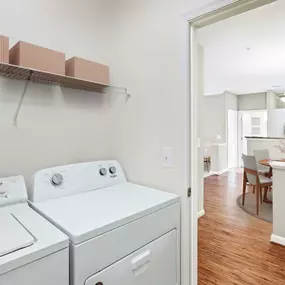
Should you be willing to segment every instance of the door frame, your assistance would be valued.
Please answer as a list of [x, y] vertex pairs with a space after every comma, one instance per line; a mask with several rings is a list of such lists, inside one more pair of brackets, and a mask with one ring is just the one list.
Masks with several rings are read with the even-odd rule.
[[182, 209], [182, 251], [185, 251], [181, 256], [181, 281], [182, 285], [198, 285], [198, 230], [197, 213], [198, 195], [197, 191], [199, 183], [197, 172], [197, 155], [199, 142], [198, 141], [198, 119], [194, 108], [197, 104], [195, 94], [196, 85], [195, 81], [198, 74], [196, 74], [196, 68], [194, 59], [196, 55], [194, 52], [196, 42], [194, 37], [196, 29], [218, 22], [237, 15], [280, 0], [215, 0], [208, 4], [197, 8], [189, 12], [182, 15], [185, 21], [186, 41], [187, 42], [185, 59], [187, 60], [187, 86], [186, 127], [186, 138], [185, 157], [187, 185], [191, 187], [191, 194], [186, 204]]

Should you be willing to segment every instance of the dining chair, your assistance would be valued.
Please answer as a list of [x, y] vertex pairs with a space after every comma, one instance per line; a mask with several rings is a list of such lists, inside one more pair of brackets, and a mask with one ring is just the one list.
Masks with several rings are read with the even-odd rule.
[[209, 156], [204, 156], [204, 168], [206, 165], [206, 169], [208, 173], [210, 172], [211, 162], [211, 157]]
[[258, 170], [260, 174], [265, 176], [268, 177], [270, 172], [270, 167], [265, 166], [259, 163], [260, 160], [270, 159], [269, 154], [268, 148], [263, 150], [254, 150], [254, 156], [257, 162], [257, 164]]
[[272, 180], [269, 178], [264, 176], [259, 173], [256, 160], [254, 156], [250, 156], [242, 154], [242, 158], [243, 156], [244, 167], [243, 186], [242, 201], [242, 205], [246, 204], [245, 203], [246, 190], [247, 182], [254, 187], [255, 187], [256, 199], [256, 214], [259, 215], [259, 208], [261, 202], [261, 205], [263, 201], [262, 196], [262, 190], [264, 187], [264, 198], [266, 197], [268, 190], [268, 188], [272, 186]]

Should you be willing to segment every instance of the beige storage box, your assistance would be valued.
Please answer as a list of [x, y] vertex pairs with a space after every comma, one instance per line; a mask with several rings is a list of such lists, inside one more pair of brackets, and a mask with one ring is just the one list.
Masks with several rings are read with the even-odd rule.
[[20, 41], [14, 46], [10, 50], [9, 60], [10, 64], [12, 64], [43, 71], [47, 72], [61, 75], [65, 75], [65, 54], [63, 53], [52, 50], [42, 47], [31, 44], [26, 42]]
[[4, 36], [0, 36], [0, 62], [5, 63], [9, 63], [9, 38]]
[[108, 85], [109, 83], [109, 67], [98, 63], [83, 59], [76, 57], [74, 57], [66, 61], [65, 68], [65, 74], [68, 76], [74, 77], [80, 79], [96, 82]]

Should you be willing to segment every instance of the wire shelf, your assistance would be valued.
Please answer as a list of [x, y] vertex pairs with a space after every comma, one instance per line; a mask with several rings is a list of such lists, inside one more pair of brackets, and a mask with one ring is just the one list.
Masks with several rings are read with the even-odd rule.
[[[4, 63], [0, 63], [0, 75], [7, 77], [11, 79], [24, 80], [29, 80], [35, 83], [46, 84], [52, 84], [59, 85], [63, 87], [82, 90], [97, 92], [101, 92], [106, 93], [104, 90], [108, 87], [112, 87], [108, 85], [98, 82], [94, 82], [80, 79], [62, 75], [59, 75], [51, 73], [19, 66]], [[124, 88], [121, 88], [126, 92], [128, 91]]]

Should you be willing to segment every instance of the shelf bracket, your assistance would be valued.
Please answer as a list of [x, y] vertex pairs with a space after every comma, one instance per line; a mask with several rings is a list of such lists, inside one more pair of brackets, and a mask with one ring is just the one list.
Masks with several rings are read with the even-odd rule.
[[28, 86], [31, 80], [33, 73], [32, 69], [31, 71], [30, 69], [29, 74], [25, 82], [24, 89], [21, 95], [21, 97], [16, 110], [13, 120], [13, 124], [16, 128], [18, 124], [18, 118], [22, 104], [28, 88]]

